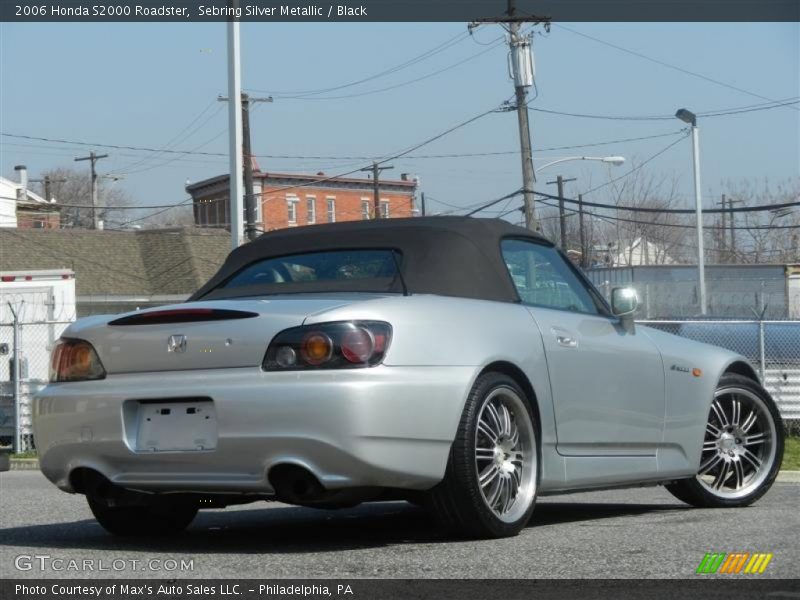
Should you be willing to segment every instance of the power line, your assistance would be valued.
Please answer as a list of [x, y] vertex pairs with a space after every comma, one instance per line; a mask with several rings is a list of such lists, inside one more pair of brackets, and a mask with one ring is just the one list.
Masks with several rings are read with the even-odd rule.
[[[503, 104], [495, 107], [478, 114], [431, 137], [404, 150], [393, 154], [379, 160], [373, 162], [379, 166], [390, 161], [407, 155], [422, 147], [431, 143], [488, 115], [498, 112], [502, 110]], [[270, 190], [270, 194], [297, 188], [306, 187], [348, 176], [361, 171], [361, 168], [356, 168], [346, 172], [316, 180], [307, 183], [285, 186]]]
[[[17, 138], [61, 144], [89, 146], [116, 149], [123, 148], [139, 152], [151, 152], [163, 154], [173, 154], [205, 156], [216, 158], [225, 158], [227, 154], [219, 152], [197, 152], [189, 150], [176, 150], [129, 146], [125, 147], [71, 140], [46, 138], [16, 134], [0, 133], [3, 137]], [[682, 129], [664, 133], [580, 144], [546, 147], [540, 148], [539, 152], [557, 151], [593, 147], [668, 137], [683, 133], [687, 129]], [[253, 154], [255, 158], [297, 160], [340, 160], [353, 161], [372, 160], [375, 156], [359, 155], [346, 156], [322, 155], [291, 155], [269, 154]], [[416, 159], [461, 158], [494, 156], [518, 154], [519, 150], [463, 153], [452, 153], [417, 155], [406, 155], [405, 160]], [[7, 141], [5, 145], [27, 148], [48, 148], [71, 154], [74, 149], [66, 148], [60, 149], [51, 145], [15, 144]], [[122, 153], [118, 155], [139, 158], [138, 155]], [[183, 161], [192, 160], [185, 158], [177, 158], [174, 160]], [[203, 164], [217, 164], [206, 160]]]
[[[583, 192], [583, 196], [587, 194], [602, 188], [630, 175], [640, 169], [653, 160], [667, 151], [685, 138], [687, 136], [684, 135], [642, 162], [624, 174], [596, 187], [591, 189], [587, 192]], [[474, 214], [492, 206], [492, 202], [470, 212], [467, 216]], [[559, 197], [536, 191], [535, 194], [542, 197], [559, 200]], [[564, 201], [578, 203], [577, 200], [566, 200]], [[584, 205], [591, 205], [591, 203], [584, 202]], [[682, 130], [687, 134], [688, 130]]]
[[[621, 210], [635, 212], [640, 212], [658, 214], [695, 214], [695, 209], [663, 209], [648, 207], [642, 207], [623, 205], [615, 205], [585, 201], [584, 199], [583, 204], [587, 206], [612, 210]], [[766, 212], [791, 207], [800, 206], [800, 201], [756, 206], [745, 206], [737, 208], [717, 209], [703, 209], [703, 214], [712, 214], [750, 212]], [[556, 196], [537, 191], [537, 195], [553, 200], [559, 200], [560, 198]], [[579, 204], [579, 200], [564, 197], [562, 201], [573, 204]]]
[[484, 204], [481, 206], [465, 214], [465, 216], [471, 216], [483, 210], [501, 202], [505, 200], [522, 194], [523, 191], [520, 187], [520, 189]]
[[276, 96], [284, 96], [289, 97], [307, 95], [314, 95], [338, 90], [359, 85], [402, 70], [438, 54], [444, 51], [466, 39], [469, 34], [463, 31], [425, 52], [395, 66], [375, 74], [347, 83], [331, 87], [308, 90], [284, 91], [251, 89], [253, 92], [272, 94]]
[[[329, 100], [346, 99], [376, 94], [392, 90], [422, 81], [446, 72], [486, 54], [494, 49], [503, 45], [504, 41], [501, 37], [498, 42], [478, 52], [447, 66], [422, 76], [409, 80], [381, 88], [350, 94], [331, 96], [275, 96], [279, 99], [308, 100]], [[264, 93], [262, 90], [248, 89], [248, 91], [260, 93]]]
[[[696, 225], [664, 222], [646, 221], [615, 216], [601, 214], [584, 210], [585, 215], [593, 216], [604, 219], [648, 226], [680, 228], [696, 230]], [[794, 225], [770, 225], [742, 226], [734, 226], [734, 230], [741, 230], [745, 231], [752, 230], [794, 229], [800, 229], [800, 224]], [[703, 229], [710, 230], [729, 230], [731, 226], [707, 225], [703, 225]], [[541, 203], [552, 208], [557, 208], [557, 205], [548, 202], [544, 200], [540, 200]], [[569, 210], [567, 216], [577, 215], [579, 211]], [[507, 212], [521, 211], [523, 207], [519, 206]], [[729, 208], [725, 210], [729, 213]]]
[[587, 195], [593, 192], [608, 186], [624, 178], [629, 176], [671, 149], [686, 138], [689, 134], [689, 130], [685, 130], [685, 135], [682, 137], [674, 141], [653, 155], [637, 165], [625, 173], [597, 186], [592, 188], [587, 191], [582, 192], [583, 195]]
[[[498, 111], [501, 107], [495, 107], [472, 117], [433, 136], [402, 151], [375, 162], [378, 166], [395, 159], [402, 157], [480, 119], [488, 115]], [[275, 194], [283, 191], [316, 185], [351, 175], [361, 171], [361, 166], [346, 172], [300, 184], [280, 187], [269, 191], [270, 194]], [[160, 205], [148, 207], [130, 207], [130, 209], [138, 209], [157, 208], [162, 209], [155, 213], [136, 219], [125, 222], [122, 226], [141, 221], [174, 208], [184, 205], [193, 200], [189, 199], [187, 201], [172, 205]], [[82, 206], [78, 208], [87, 208]]]
[[[569, 32], [617, 50], [683, 73], [706, 81], [720, 86], [771, 102], [776, 102], [775, 100], [754, 92], [727, 83], [707, 76], [666, 62], [646, 55], [640, 52], [634, 51], [579, 31], [573, 29], [561, 24], [556, 24], [556, 26]], [[793, 107], [796, 111], [798, 108]]]
[[209, 122], [222, 110], [223, 106], [216, 106], [216, 110], [212, 112], [209, 116], [195, 127], [191, 128], [216, 104], [216, 100], [212, 100], [194, 119], [161, 147], [159, 151], [155, 152], [153, 156], [146, 156], [128, 165], [119, 168], [118, 171], [130, 171], [152, 159], [161, 155], [167, 150], [174, 148], [178, 143], [182, 143], [189, 139]]
[[[634, 121], [665, 121], [675, 119], [674, 115], [653, 115], [635, 116], [591, 114], [560, 111], [550, 109], [529, 107], [528, 110], [549, 114], [579, 118], [603, 120]], [[780, 101], [774, 101], [768, 105], [753, 105], [742, 107], [735, 107], [727, 109], [719, 109], [715, 111], [698, 112], [696, 116], [704, 118], [728, 116], [731, 115], [775, 109], [781, 107], [795, 105], [800, 103], [800, 99], [791, 98]]]

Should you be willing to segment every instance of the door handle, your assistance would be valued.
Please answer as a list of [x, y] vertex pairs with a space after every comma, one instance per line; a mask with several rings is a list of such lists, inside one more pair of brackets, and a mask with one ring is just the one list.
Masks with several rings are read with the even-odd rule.
[[561, 335], [557, 334], [556, 336], [556, 340], [558, 344], [564, 347], [571, 348], [576, 348], [578, 344], [577, 340], [571, 337], [565, 335]]

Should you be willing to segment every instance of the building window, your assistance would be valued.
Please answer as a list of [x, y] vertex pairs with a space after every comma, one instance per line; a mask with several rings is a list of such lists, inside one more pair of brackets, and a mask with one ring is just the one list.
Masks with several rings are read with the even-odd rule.
[[335, 198], [329, 197], [327, 200], [327, 221], [331, 223], [336, 222], [336, 215]]
[[363, 197], [361, 201], [362, 215], [362, 220], [368, 220], [371, 218], [370, 203], [369, 199]]
[[316, 196], [306, 196], [307, 208], [307, 224], [314, 224], [316, 221]]
[[298, 198], [291, 196], [287, 196], [288, 220], [288, 224], [297, 224], [297, 206]]
[[385, 201], [384, 200], [380, 201], [380, 206], [381, 218], [382, 218], [386, 219], [390, 217], [389, 205], [389, 201]]

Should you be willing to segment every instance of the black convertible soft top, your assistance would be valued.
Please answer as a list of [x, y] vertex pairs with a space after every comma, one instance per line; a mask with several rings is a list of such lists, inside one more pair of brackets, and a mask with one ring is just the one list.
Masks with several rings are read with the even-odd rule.
[[[408, 293], [432, 294], [518, 303], [519, 298], [501, 254], [500, 243], [503, 238], [530, 239], [551, 245], [545, 238], [533, 232], [502, 220], [451, 216], [394, 219], [383, 219], [314, 225], [269, 232], [233, 251], [217, 273], [191, 297], [190, 301], [201, 300], [241, 270], [256, 261], [303, 253], [363, 249], [390, 249], [398, 251], [402, 256], [400, 268]], [[314, 283], [303, 284], [308, 292], [334, 291], [322, 280], [316, 290]]]

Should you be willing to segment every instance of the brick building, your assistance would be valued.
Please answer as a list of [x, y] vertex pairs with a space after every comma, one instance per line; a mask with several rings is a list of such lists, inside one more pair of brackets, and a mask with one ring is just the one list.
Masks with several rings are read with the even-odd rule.
[[[254, 190], [258, 199], [256, 220], [258, 228], [264, 231], [318, 223], [371, 219], [374, 215], [374, 197], [372, 180], [348, 177], [332, 178], [322, 173], [316, 175], [269, 173], [256, 170], [254, 174]], [[193, 199], [195, 225], [202, 227], [229, 227], [230, 222], [229, 187], [229, 175], [223, 175], [188, 185], [186, 189]], [[409, 217], [413, 214], [416, 187], [416, 181], [405, 178], [399, 180], [380, 180], [380, 210], [382, 218]]]

